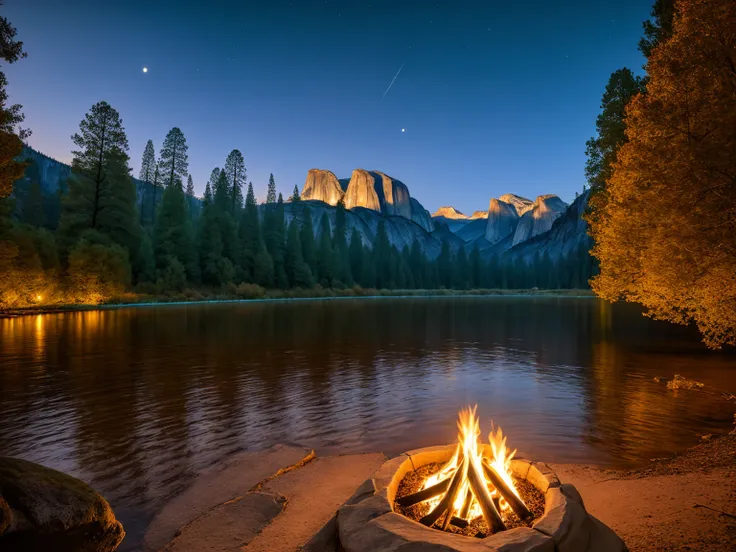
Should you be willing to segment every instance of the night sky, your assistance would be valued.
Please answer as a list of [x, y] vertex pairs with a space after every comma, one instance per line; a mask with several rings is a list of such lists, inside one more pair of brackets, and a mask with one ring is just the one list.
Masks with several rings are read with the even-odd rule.
[[[264, 198], [269, 172], [274, 173], [278, 189], [287, 196], [295, 184], [302, 188], [308, 168], [330, 169], [342, 179], [357, 167], [381, 170], [402, 180], [429, 211], [450, 204], [467, 213], [488, 207], [489, 198], [511, 191], [531, 198], [553, 192], [569, 202], [584, 184], [585, 141], [593, 134], [600, 98], [610, 73], [625, 65], [639, 72], [644, 61], [636, 46], [653, 0], [506, 1], [446, 1], [268, 0], [253, 2], [208, 0], [5, 0], [4, 12], [24, 42], [29, 57], [8, 69], [11, 100], [23, 104], [32, 147], [68, 163], [72, 146], [70, 136], [92, 104], [105, 99], [121, 113], [129, 140], [131, 161], [136, 177], [146, 140], [153, 139], [157, 153], [168, 129], [178, 125], [188, 138], [190, 170], [200, 194], [213, 167], [222, 165], [230, 149], [241, 149], [258, 197]], [[385, 91], [402, 65], [402, 70], [384, 98]]]

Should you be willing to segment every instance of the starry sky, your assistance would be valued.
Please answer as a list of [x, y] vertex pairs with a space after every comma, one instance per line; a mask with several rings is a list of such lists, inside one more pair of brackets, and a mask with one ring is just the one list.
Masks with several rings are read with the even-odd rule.
[[601, 96], [610, 73], [626, 65], [639, 73], [644, 60], [636, 46], [653, 0], [529, 0], [525, 1], [279, 0], [245, 1], [207, 0], [4, 0], [3, 12], [16, 27], [29, 57], [8, 68], [11, 100], [23, 104], [27, 125], [33, 132], [29, 145], [61, 161], [70, 161], [71, 136], [91, 104], [105, 99], [121, 113], [130, 143], [131, 164], [136, 176], [146, 140], [153, 139], [157, 152], [169, 128], [179, 126], [188, 138], [190, 171], [200, 194], [213, 167], [222, 165], [230, 149], [240, 148], [258, 197], [264, 198], [269, 172], [286, 197], [297, 183], [301, 190], [308, 168], [330, 169], [343, 179], [356, 167], [380, 170], [404, 181], [429, 211], [451, 204], [465, 213], [487, 208], [489, 199], [510, 191], [531, 198], [551, 192], [570, 202], [584, 184], [585, 141], [593, 134]]

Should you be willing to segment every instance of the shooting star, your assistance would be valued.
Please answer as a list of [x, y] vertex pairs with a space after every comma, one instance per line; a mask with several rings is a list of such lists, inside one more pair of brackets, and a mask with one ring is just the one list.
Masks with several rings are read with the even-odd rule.
[[401, 71], [406, 63], [402, 63], [401, 67], [399, 69], [384, 93], [382, 97], [383, 100], [387, 94]]

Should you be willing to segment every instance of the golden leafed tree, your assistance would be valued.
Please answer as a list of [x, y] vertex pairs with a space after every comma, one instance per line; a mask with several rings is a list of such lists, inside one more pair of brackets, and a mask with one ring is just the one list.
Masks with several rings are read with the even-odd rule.
[[606, 201], [588, 217], [595, 242], [593, 254], [600, 260], [601, 273], [591, 282], [597, 295], [610, 300], [623, 299], [643, 304], [651, 317], [684, 324], [696, 322], [708, 347], [718, 348], [725, 344], [736, 345], [736, 0], [679, 0], [672, 36], [655, 47], [648, 61], [649, 78], [645, 93], [637, 95], [626, 109], [628, 142], [618, 151], [612, 174], [606, 181]]

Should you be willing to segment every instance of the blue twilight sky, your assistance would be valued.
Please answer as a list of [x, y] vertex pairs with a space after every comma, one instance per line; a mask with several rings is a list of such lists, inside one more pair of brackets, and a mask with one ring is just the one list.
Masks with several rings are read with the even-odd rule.
[[[487, 207], [489, 199], [509, 191], [532, 198], [542, 193], [556, 193], [569, 202], [584, 184], [585, 141], [593, 134], [601, 96], [610, 73], [625, 65], [639, 72], [644, 61], [636, 46], [653, 0], [402, 1], [398, 0], [265, 0], [261, 1], [183, 0], [4, 0], [3, 12], [16, 27], [29, 57], [8, 68], [11, 100], [23, 104], [33, 147], [62, 161], [70, 160], [71, 136], [91, 104], [105, 99], [121, 113], [129, 139], [131, 162], [137, 176], [145, 141], [153, 138], [157, 153], [168, 129], [178, 125], [188, 138], [191, 175], [200, 194], [213, 167], [222, 165], [229, 150], [240, 148], [258, 197], [264, 198], [269, 172], [274, 173], [278, 189], [288, 196], [295, 184], [302, 188], [308, 168], [330, 169], [342, 179], [357, 167], [381, 170], [402, 180], [429, 211], [450, 204], [467, 213]], [[402, 64], [403, 69], [384, 98], [384, 93]]]

